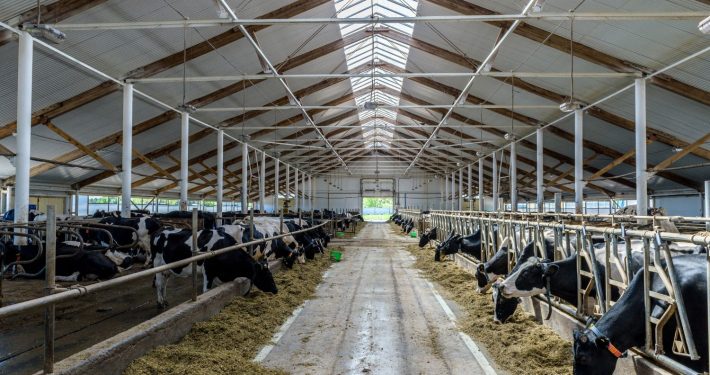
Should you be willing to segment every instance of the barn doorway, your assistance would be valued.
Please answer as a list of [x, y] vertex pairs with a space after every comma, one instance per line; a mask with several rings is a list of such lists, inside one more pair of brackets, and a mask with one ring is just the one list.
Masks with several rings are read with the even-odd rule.
[[392, 197], [363, 197], [362, 211], [364, 220], [370, 222], [383, 222], [387, 221], [394, 211], [394, 203]]

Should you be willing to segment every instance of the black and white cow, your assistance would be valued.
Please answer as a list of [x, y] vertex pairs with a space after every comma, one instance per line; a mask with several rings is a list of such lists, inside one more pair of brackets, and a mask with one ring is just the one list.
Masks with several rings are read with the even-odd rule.
[[[573, 333], [574, 373], [580, 375], [600, 375], [613, 374], [618, 358], [631, 347], [642, 347], [645, 343], [644, 310], [644, 300], [642, 271], [638, 271], [622, 296], [597, 322], [583, 330], [577, 330]], [[698, 372], [708, 372], [708, 367], [707, 286], [707, 274], [704, 255], [683, 255], [672, 258], [674, 263], [695, 343], [701, 359], [694, 362], [687, 357], [668, 352], [667, 355]], [[663, 329], [663, 343], [665, 348], [672, 348], [677, 321], [671, 318]], [[652, 290], [664, 294], [668, 293], [659, 275], [652, 272]], [[652, 309], [654, 317], [659, 318], [668, 303], [652, 298]]]
[[[508, 272], [508, 247], [504, 246], [496, 252], [493, 257], [484, 263], [479, 263], [475, 274], [477, 281], [477, 291], [481, 293], [485, 292], [499, 276], [505, 276]], [[536, 255], [536, 244], [534, 241], [527, 244], [516, 258], [516, 264], [522, 263], [531, 257]], [[554, 247], [553, 243], [550, 239], [544, 238], [544, 249], [538, 249], [545, 259], [554, 259]]]
[[440, 261], [442, 255], [453, 255], [460, 251], [481, 260], [481, 231], [480, 229], [472, 234], [466, 236], [456, 235], [454, 231], [451, 232], [448, 238], [437, 246], [435, 254], [435, 261]]
[[[203, 264], [198, 264], [198, 272], [203, 268], [203, 291], [209, 290], [216, 278], [223, 282], [231, 281], [238, 277], [246, 277], [259, 289], [266, 292], [277, 293], [277, 289], [272, 275], [267, 263], [257, 261], [242, 249], [236, 249], [206, 260]], [[157, 267], [186, 259], [192, 256], [192, 230], [182, 229], [184, 230], [163, 230], [154, 234], [151, 244], [155, 255], [153, 266]], [[197, 244], [199, 252], [213, 251], [241, 243], [221, 229], [198, 231]], [[155, 281], [158, 308], [163, 308], [167, 306], [166, 292], [168, 279], [173, 275], [180, 277], [190, 277], [193, 269], [189, 266], [183, 266], [156, 274]]]
[[[154, 218], [148, 217], [125, 218], [112, 216], [109, 216], [102, 219], [99, 223], [109, 225], [101, 228], [109, 231], [115, 243], [111, 243], [105, 232], [86, 229], [81, 231], [82, 236], [86, 239], [97, 245], [101, 245], [111, 249], [115, 246], [122, 247], [130, 245], [137, 241], [137, 253], [133, 253], [134, 257], [139, 258], [141, 249], [145, 256], [144, 265], [149, 265], [151, 261], [151, 250], [150, 239], [153, 234], [158, 231], [161, 226], [160, 222]], [[117, 227], [113, 228], [110, 226], [125, 226], [135, 229], [135, 231]]]
[[[71, 281], [94, 280], [98, 279], [105, 280], [110, 279], [118, 273], [118, 266], [100, 251], [90, 251], [86, 249], [82, 249], [76, 241], [57, 242], [56, 253], [56, 281]], [[44, 254], [37, 256], [39, 250], [36, 244], [17, 246], [5, 241], [2, 245], [2, 255], [6, 270], [20, 277], [39, 279], [43, 279], [45, 275], [46, 258]], [[30, 263], [11, 265], [16, 261], [30, 261]]]
[[435, 240], [436, 240], [437, 236], [437, 227], [433, 227], [420, 236], [419, 245], [420, 249], [426, 246], [430, 241]]

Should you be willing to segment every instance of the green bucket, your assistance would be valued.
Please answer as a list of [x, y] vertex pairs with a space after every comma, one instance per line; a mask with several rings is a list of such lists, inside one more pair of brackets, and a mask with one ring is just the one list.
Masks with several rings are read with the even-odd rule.
[[342, 253], [340, 251], [332, 250], [330, 252], [330, 259], [336, 262], [337, 262], [341, 261], [342, 257]]
[[339, 231], [335, 233], [336, 237], [342, 238], [346, 235], [345, 234], [344, 232], [339, 232]]
[[417, 232], [415, 231], [411, 231], [410, 233], [410, 237], [415, 238], [417, 237]]

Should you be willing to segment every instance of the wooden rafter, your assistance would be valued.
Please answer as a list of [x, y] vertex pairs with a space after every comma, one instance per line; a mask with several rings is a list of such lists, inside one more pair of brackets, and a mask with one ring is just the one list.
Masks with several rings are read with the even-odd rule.
[[106, 160], [93, 150], [88, 147], [70, 135], [66, 132], [55, 125], [51, 121], [47, 121], [44, 125], [58, 135], [73, 145], [78, 149], [85, 153], [86, 155], [90, 156], [106, 168], [113, 171], [117, 171], [117, 168], [111, 163]]
[[[643, 73], [651, 73], [653, 69], [625, 60], [621, 59], [575, 41], [574, 53], [576, 57], [618, 72], [636, 71]], [[569, 53], [570, 40], [564, 37], [526, 23], [522, 23], [513, 32], [518, 35], [565, 53]], [[710, 105], [710, 93], [679, 81], [666, 74], [659, 74], [650, 81], [654, 84], [679, 95], [706, 105]], [[426, 0], [432, 3], [465, 15], [492, 15], [498, 13], [464, 0]], [[511, 23], [507, 21], [500, 22], [493, 21], [487, 23], [500, 28], [508, 28]]]

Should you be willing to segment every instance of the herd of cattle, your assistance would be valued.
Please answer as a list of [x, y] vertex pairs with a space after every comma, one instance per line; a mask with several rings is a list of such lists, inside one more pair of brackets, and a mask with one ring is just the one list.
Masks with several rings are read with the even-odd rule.
[[[642, 240], [631, 240], [631, 259], [625, 259], [626, 244], [621, 238], [615, 248], [610, 243], [610, 248], [623, 264], [627, 264], [633, 276], [625, 291], [612, 285], [611, 296], [605, 296], [605, 288], [599, 283], [609, 271], [611, 279], [620, 280], [619, 269], [613, 266], [611, 270], [605, 270], [605, 244], [603, 238], [592, 238], [594, 265], [590, 268], [587, 262], [582, 262], [583, 270], [590, 272], [597, 271], [591, 295], [616, 302], [599, 319], [590, 319], [585, 328], [574, 332], [573, 337], [574, 374], [613, 374], [617, 360], [633, 347], [643, 347], [646, 343], [643, 267], [644, 245]], [[494, 256], [484, 262], [479, 262], [475, 273], [476, 285], [472, 287], [482, 294], [492, 289], [493, 307], [493, 320], [498, 323], [504, 323], [515, 311], [522, 298], [545, 294], [549, 302], [551, 296], [577, 307], [579, 295], [577, 288], [577, 252], [575, 248], [567, 249], [569, 256], [562, 260], [554, 261], [554, 234], [545, 230], [542, 242], [530, 242], [516, 254], [515, 265], [509, 270], [509, 252], [507, 246], [500, 246]], [[688, 356], [672, 352], [677, 324], [676, 319], [670, 319], [663, 329], [663, 347], [667, 349], [667, 355], [686, 366], [697, 371], [708, 371], [708, 337], [706, 247], [666, 243], [671, 251], [673, 263], [696, 347], [702, 359], [690, 360]], [[453, 231], [436, 245], [434, 258], [437, 262], [444, 256], [461, 252], [478, 260], [482, 259], [481, 230], [469, 235], [460, 235]], [[651, 273], [651, 290], [656, 293], [669, 294], [664, 281], [658, 273]], [[653, 317], [658, 318], [668, 309], [668, 303], [660, 299], [651, 298]], [[419, 247], [423, 248], [437, 238], [437, 228], [433, 227], [420, 235]], [[395, 213], [390, 220], [401, 226], [404, 233], [411, 230], [412, 220]], [[574, 234], [570, 244], [576, 244]], [[494, 227], [494, 238], [498, 233]]]
[[[229, 224], [219, 225], [213, 213], [199, 212], [200, 228], [197, 232], [196, 249], [193, 245], [192, 230], [178, 222], [191, 218], [192, 212], [174, 212], [150, 216], [145, 212], [133, 212], [130, 218], [121, 217], [117, 212], [96, 212], [93, 222], [76, 221], [76, 217], [57, 216], [57, 222], [56, 273], [58, 281], [107, 280], [134, 266], [156, 267], [184, 260], [196, 254], [213, 251], [264, 238], [268, 241], [225, 252], [199, 263], [198, 270], [203, 274], [203, 291], [211, 288], [215, 281], [228, 282], [240, 277], [248, 278], [252, 285], [265, 292], [277, 293], [277, 287], [268, 265], [269, 261], [280, 259], [287, 268], [292, 268], [295, 263], [305, 263], [306, 259], [314, 259], [317, 253], [323, 254], [330, 238], [322, 226], [318, 226], [315, 220], [303, 219], [293, 215], [284, 216], [282, 226], [280, 217], [254, 216], [252, 225], [248, 216], [236, 213], [225, 213], [222, 217], [230, 217]], [[42, 225], [28, 229], [35, 236], [28, 239], [27, 245], [13, 245], [13, 235], [6, 235], [0, 241], [1, 277], [22, 278], [44, 278], [45, 260], [43, 250], [46, 246]], [[163, 308], [167, 306], [166, 292], [168, 279], [173, 276], [186, 277], [192, 275], [192, 267], [188, 265], [157, 273], [153, 281], [156, 290], [158, 307]], [[348, 225], [356, 219], [351, 215], [324, 212], [318, 216], [333, 219], [340, 225]], [[32, 215], [35, 221], [47, 220], [43, 215]], [[282, 233], [286, 236], [274, 238]]]

